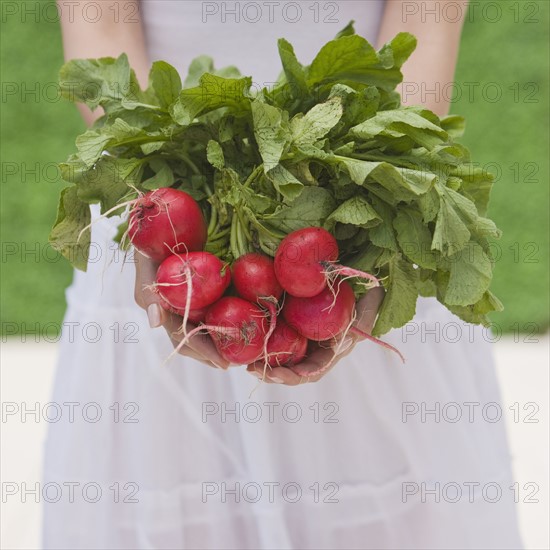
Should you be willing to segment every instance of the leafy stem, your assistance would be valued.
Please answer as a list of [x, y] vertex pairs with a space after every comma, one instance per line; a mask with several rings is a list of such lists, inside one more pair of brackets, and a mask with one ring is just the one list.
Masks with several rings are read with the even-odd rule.
[[243, 187], [246, 188], [250, 185], [263, 170], [263, 164], [260, 164], [260, 165], [256, 167], [248, 177], [246, 181], [244, 182]]
[[227, 227], [221, 230], [209, 237], [209, 242], [214, 242], [218, 240], [226, 240], [225, 238], [230, 234], [231, 228]]
[[207, 233], [209, 239], [211, 239], [211, 237], [217, 229], [218, 227], [218, 216], [217, 209], [214, 204], [210, 204], [210, 218]]
[[240, 256], [238, 247], [237, 236], [237, 216], [233, 215], [231, 222], [230, 235], [230, 241], [229, 245], [230, 251], [234, 259], [236, 259]]
[[117, 147], [129, 145], [139, 145], [151, 142], [156, 142], [165, 141], [163, 142], [171, 141], [171, 139], [164, 136], [139, 136], [125, 139], [118, 142], [113, 146]]
[[237, 242], [239, 253], [239, 257], [247, 253], [248, 249], [246, 238], [244, 234], [243, 227], [239, 220], [237, 215], [236, 232]]
[[191, 169], [195, 175], [200, 175], [201, 173], [198, 167], [197, 166], [186, 153], [185, 153], [181, 151], [178, 154], [179, 158], [181, 158]]
[[238, 208], [238, 209], [235, 210], [240, 223], [239, 224], [245, 237], [249, 242], [252, 241], [252, 237], [249, 231], [248, 226], [243, 216], [242, 210]]
[[355, 153], [350, 157], [359, 160], [371, 161], [376, 162], [384, 162], [398, 167], [405, 168], [409, 168], [416, 169], [421, 168], [421, 164], [411, 161], [404, 159], [398, 159], [395, 157], [388, 155], [380, 155], [364, 153]]

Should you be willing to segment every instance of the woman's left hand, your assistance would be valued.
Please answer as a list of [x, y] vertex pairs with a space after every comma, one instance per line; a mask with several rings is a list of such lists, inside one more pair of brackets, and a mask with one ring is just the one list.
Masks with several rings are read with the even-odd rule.
[[[264, 362], [260, 360], [248, 366], [247, 371], [266, 382], [294, 386], [310, 382], [316, 382], [326, 375], [339, 361], [350, 353], [358, 342], [364, 339], [350, 331], [342, 343], [336, 343], [330, 347], [319, 347], [309, 354], [304, 361], [292, 367], [268, 367], [264, 378]], [[379, 308], [384, 298], [385, 293], [382, 287], [377, 287], [369, 290], [356, 304], [357, 318], [353, 325], [362, 331], [371, 334]]]

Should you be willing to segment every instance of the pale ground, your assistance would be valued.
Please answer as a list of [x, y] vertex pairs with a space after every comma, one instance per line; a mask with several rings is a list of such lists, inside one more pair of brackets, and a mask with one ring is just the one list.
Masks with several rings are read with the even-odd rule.
[[[521, 488], [527, 481], [536, 483], [539, 491], [532, 497], [540, 502], [519, 503], [520, 521], [526, 548], [546, 550], [550, 547], [548, 528], [549, 508], [549, 347], [549, 337], [543, 337], [536, 343], [515, 342], [512, 338], [502, 340], [495, 345], [498, 374], [503, 395], [503, 402], [508, 406], [519, 403], [519, 421], [515, 422], [513, 412], [504, 410], [514, 459], [515, 478], [520, 484], [521, 500], [532, 491], [533, 486]], [[20, 420], [20, 414], [6, 417], [3, 408], [1, 429], [2, 441], [1, 472], [2, 476], [1, 541], [0, 547], [6, 549], [39, 549], [41, 513], [40, 504], [35, 503], [32, 496], [23, 505], [21, 498], [5, 496], [4, 488], [6, 483], [15, 481], [33, 483], [41, 478], [42, 447], [47, 425], [44, 421], [35, 423], [30, 416], [24, 425]], [[47, 403], [50, 398], [57, 348], [55, 344], [21, 343], [9, 340], [2, 344], [1, 359], [2, 406], [8, 402]], [[525, 422], [529, 417], [538, 423]]]

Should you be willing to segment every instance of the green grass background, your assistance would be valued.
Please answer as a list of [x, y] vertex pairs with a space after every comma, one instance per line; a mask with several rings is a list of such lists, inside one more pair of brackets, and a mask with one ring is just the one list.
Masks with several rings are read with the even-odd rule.
[[[548, 299], [548, 196], [549, 180], [548, 39], [549, 1], [501, 2], [501, 15], [488, 9], [483, 17], [484, 2], [474, 2], [476, 9], [466, 23], [457, 74], [457, 82], [463, 96], [453, 104], [453, 112], [466, 115], [468, 122], [464, 141], [477, 161], [499, 167], [500, 177], [494, 188], [490, 213], [505, 233], [498, 244], [501, 255], [496, 266], [493, 289], [505, 304], [505, 312], [492, 317], [504, 330], [545, 331], [549, 322]], [[5, 334], [14, 329], [32, 332], [37, 324], [61, 322], [65, 306], [64, 289], [71, 281], [71, 269], [64, 260], [48, 261], [47, 236], [55, 215], [58, 191], [63, 187], [50, 163], [63, 160], [74, 149], [74, 139], [84, 128], [73, 106], [62, 101], [47, 101], [43, 94], [55, 95], [53, 87], [44, 84], [55, 82], [62, 59], [59, 24], [28, 17], [24, 23], [14, 15], [2, 21], [1, 44], [2, 97], [1, 110], [2, 175], [1, 188], [2, 271], [1, 292], [1, 321]], [[495, 90], [500, 90], [503, 97], [493, 102]], [[35, 88], [40, 92], [39, 99], [31, 93]], [[473, 102], [468, 95], [468, 85], [473, 92]], [[9, 93], [15, 85], [18, 91], [14, 96]], [[10, 174], [17, 167], [18, 173]]]

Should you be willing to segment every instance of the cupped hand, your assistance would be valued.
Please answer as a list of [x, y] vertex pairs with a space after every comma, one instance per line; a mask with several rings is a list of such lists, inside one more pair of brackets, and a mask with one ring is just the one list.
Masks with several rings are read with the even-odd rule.
[[[326, 343], [319, 345], [310, 353], [304, 361], [292, 367], [268, 367], [264, 377], [264, 361], [259, 361], [247, 366], [247, 371], [268, 383], [276, 383], [294, 386], [305, 383], [318, 381], [340, 361], [351, 352], [357, 343], [365, 338], [349, 331], [343, 341], [334, 343], [330, 346]], [[379, 308], [384, 298], [385, 293], [382, 287], [371, 288], [357, 303], [356, 308], [357, 317], [353, 325], [367, 334], [371, 334]]]
[[[136, 303], [147, 312], [149, 323], [152, 328], [163, 326], [171, 340], [174, 348], [178, 347], [184, 336], [181, 331], [183, 320], [181, 316], [169, 312], [160, 306], [160, 296], [153, 290], [158, 264], [140, 253], [134, 250], [136, 270], [136, 276], [134, 294]], [[191, 357], [209, 366], [225, 369], [229, 368], [229, 363], [219, 355], [214, 344], [209, 336], [204, 334], [196, 334], [190, 338], [188, 343], [180, 348], [178, 352], [185, 356]], [[194, 329], [195, 325], [187, 323], [187, 331]]]

